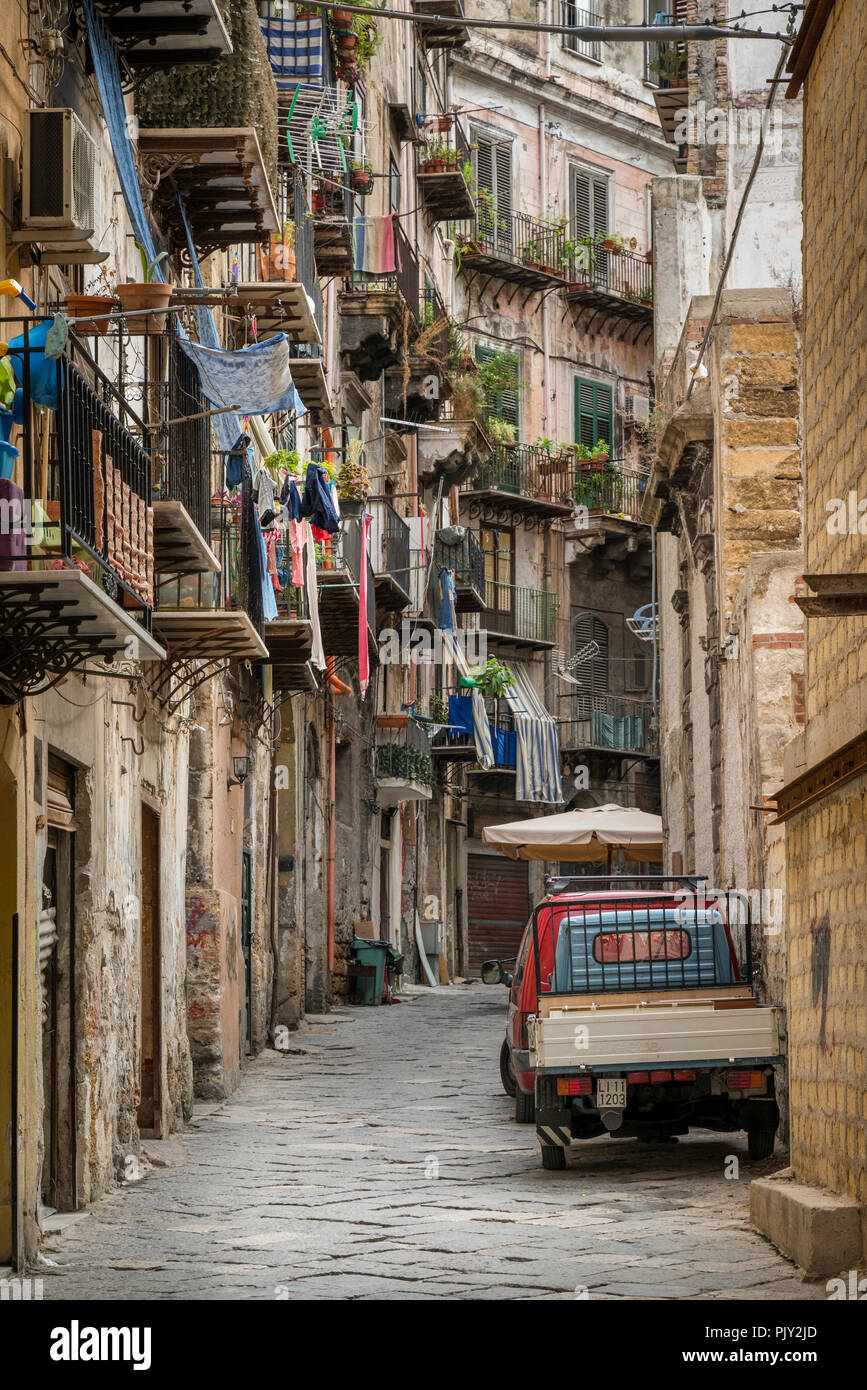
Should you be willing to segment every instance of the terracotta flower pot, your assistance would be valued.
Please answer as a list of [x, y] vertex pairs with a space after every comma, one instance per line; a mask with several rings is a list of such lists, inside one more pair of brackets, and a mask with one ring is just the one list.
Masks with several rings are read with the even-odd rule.
[[338, 8], [332, 11], [332, 22], [335, 29], [339, 34], [345, 34], [352, 31], [352, 27], [354, 16], [352, 12], [345, 9]]
[[136, 315], [128, 321], [127, 328], [130, 333], [139, 335], [162, 332], [164, 324], [163, 317], [167, 311], [172, 292], [172, 286], [161, 282], [144, 283], [130, 282], [117, 286], [117, 293], [123, 313]]
[[364, 170], [352, 170], [352, 183], [355, 192], [361, 195], [369, 195], [373, 190], [374, 182], [372, 173]]
[[[104, 334], [109, 325], [105, 317], [112, 312], [115, 302], [113, 296], [105, 295], [69, 294], [64, 302], [70, 318], [83, 320], [74, 325], [76, 332], [80, 335]], [[94, 319], [88, 319], [86, 315], [92, 315]], [[96, 322], [95, 318], [103, 321]]]
[[336, 41], [338, 50], [341, 54], [348, 55], [354, 53], [357, 47], [358, 38], [353, 32], [348, 34], [338, 34]]

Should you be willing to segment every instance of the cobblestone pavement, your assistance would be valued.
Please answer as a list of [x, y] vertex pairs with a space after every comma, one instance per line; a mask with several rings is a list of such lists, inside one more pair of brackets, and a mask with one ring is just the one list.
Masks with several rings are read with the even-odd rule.
[[[293, 1035], [290, 1054], [266, 1053], [250, 1065], [239, 1093], [226, 1104], [198, 1107], [189, 1133], [164, 1147], [187, 1152], [180, 1166], [162, 1167], [100, 1201], [90, 1216], [50, 1239], [45, 1251], [58, 1268], [43, 1268], [45, 1298], [122, 1299], [573, 1298], [586, 1287], [591, 1299], [805, 1299], [826, 1297], [824, 1286], [798, 1282], [794, 1267], [750, 1228], [747, 1217], [749, 1178], [779, 1167], [781, 1160], [750, 1164], [742, 1135], [693, 1134], [676, 1145], [643, 1145], [604, 1138], [572, 1148], [566, 1172], [543, 1171], [533, 1126], [516, 1126], [496, 1069], [504, 1018], [504, 992], [473, 983], [418, 995], [393, 1008], [346, 1009]], [[724, 1178], [725, 1158], [734, 1153], [740, 1160], [740, 1179]]]

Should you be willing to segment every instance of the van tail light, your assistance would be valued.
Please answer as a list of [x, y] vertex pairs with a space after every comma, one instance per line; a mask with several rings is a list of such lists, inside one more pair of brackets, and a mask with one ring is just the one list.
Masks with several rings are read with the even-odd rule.
[[673, 1074], [673, 1078], [675, 1082], [685, 1082], [694, 1081], [696, 1078], [696, 1073], [692, 1070], [675, 1070]]
[[630, 1084], [640, 1084], [649, 1082], [649, 1073], [646, 1071], [633, 1071], [627, 1073], [627, 1082]]
[[731, 1071], [727, 1073], [726, 1083], [729, 1090], [749, 1090], [762, 1088], [764, 1083], [764, 1075], [762, 1071], [745, 1071]]
[[593, 1081], [591, 1076], [583, 1076], [579, 1078], [557, 1078], [557, 1094], [562, 1096], [571, 1095], [580, 1095], [591, 1094], [593, 1087]]
[[672, 1074], [670, 1070], [658, 1070], [650, 1072], [650, 1080], [652, 1083], [665, 1082], [672, 1080]]

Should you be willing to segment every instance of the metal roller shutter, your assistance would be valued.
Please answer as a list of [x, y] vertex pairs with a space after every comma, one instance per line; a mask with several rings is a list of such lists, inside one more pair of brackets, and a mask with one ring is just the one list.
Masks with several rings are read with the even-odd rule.
[[490, 959], [510, 959], [516, 956], [530, 912], [528, 873], [528, 864], [488, 855], [468, 854], [467, 881], [469, 948], [468, 969], [477, 971], [484, 961]]

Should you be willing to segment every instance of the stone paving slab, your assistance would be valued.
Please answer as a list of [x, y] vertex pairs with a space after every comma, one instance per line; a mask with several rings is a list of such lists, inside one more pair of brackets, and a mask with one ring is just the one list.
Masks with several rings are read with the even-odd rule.
[[[250, 1064], [235, 1098], [197, 1107], [190, 1128], [164, 1151], [148, 1140], [152, 1166], [141, 1181], [111, 1193], [91, 1210], [91, 1217], [47, 1238], [45, 1252], [58, 1267], [41, 1269], [45, 1298], [190, 1300], [359, 1299], [574, 1299], [578, 1291], [603, 1300], [824, 1299], [825, 1285], [800, 1282], [796, 1269], [751, 1228], [748, 1218], [748, 1181], [782, 1166], [784, 1158], [750, 1163], [744, 1136], [696, 1132], [675, 1145], [647, 1145], [603, 1138], [571, 1148], [565, 1172], [544, 1172], [533, 1127], [514, 1124], [511, 1101], [501, 1091], [496, 1063], [504, 1026], [504, 993], [477, 984], [421, 991], [400, 1007], [348, 1010], [307, 1022], [286, 1053], [267, 1052]], [[739, 1178], [725, 1177], [729, 1156], [738, 1157]]]

